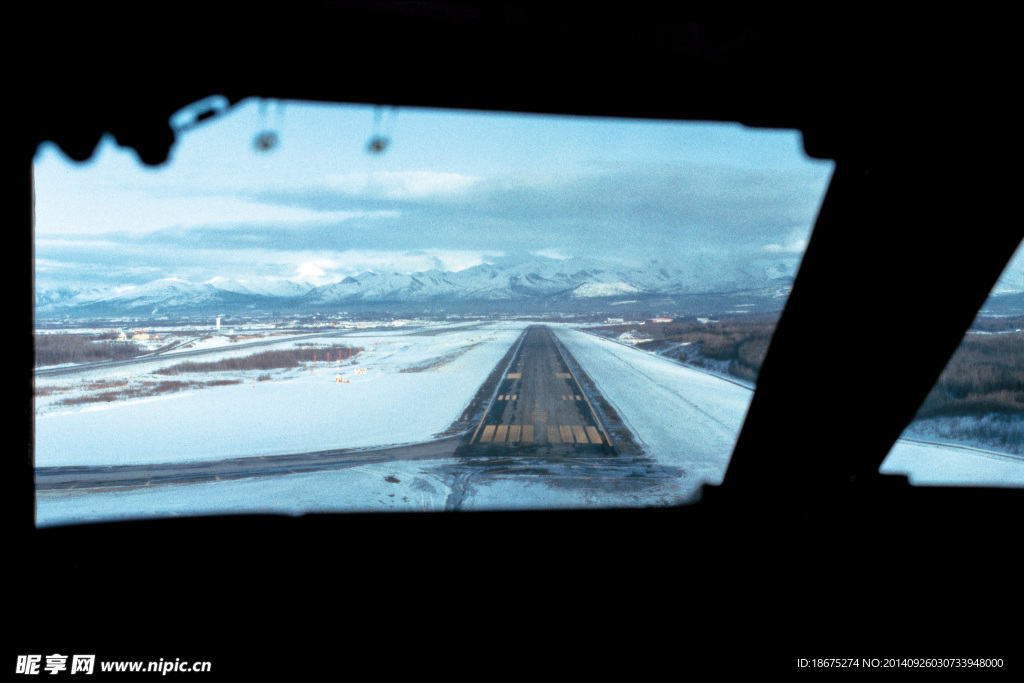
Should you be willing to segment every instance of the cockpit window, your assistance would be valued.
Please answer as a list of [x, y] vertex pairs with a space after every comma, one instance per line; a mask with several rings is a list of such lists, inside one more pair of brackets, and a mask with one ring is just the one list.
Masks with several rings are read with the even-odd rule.
[[213, 97], [171, 119], [179, 138], [166, 165], [147, 169], [108, 136], [88, 163], [71, 163], [53, 144], [40, 145], [34, 164], [34, 250], [36, 359], [34, 394], [37, 525], [195, 514], [671, 506], [694, 500], [703, 484], [720, 484], [747, 410], [767, 346], [799, 265], [834, 166], [808, 157], [797, 131], [753, 129], [734, 124], [553, 116], [248, 100], [233, 105]]
[[916, 415], [881, 467], [882, 473], [907, 474], [913, 484], [1024, 487], [1024, 249], [1019, 248]]

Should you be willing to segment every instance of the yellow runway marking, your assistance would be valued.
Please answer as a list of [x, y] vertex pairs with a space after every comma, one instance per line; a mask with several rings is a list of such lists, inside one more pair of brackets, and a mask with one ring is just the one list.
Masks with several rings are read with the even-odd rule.
[[515, 401], [517, 399], [517, 395], [512, 395], [511, 400]]
[[573, 443], [573, 438], [572, 431], [571, 427], [563, 425], [559, 427], [560, 431], [561, 441], [568, 443]]
[[556, 443], [560, 443], [561, 439], [559, 437], [559, 431], [557, 427], [553, 425], [549, 425], [547, 430], [548, 432], [548, 438], [549, 442]]
[[510, 379], [521, 379], [522, 375], [522, 373], [508, 373], [507, 378]]
[[534, 425], [524, 425], [522, 429], [522, 442], [533, 442], [534, 438]]
[[567, 396], [565, 395], [563, 395], [561, 396], [562, 400], [567, 400]]
[[586, 431], [591, 443], [596, 444], [602, 443], [601, 437], [596, 427], [592, 426], [587, 426]]
[[570, 379], [572, 374], [568, 373], [556, 373], [556, 378], [566, 379]]
[[581, 399], [582, 398], [578, 395], [576, 395], [575, 398], [576, 401], [580, 401]]
[[483, 432], [480, 438], [480, 442], [491, 442], [495, 431], [495, 427], [493, 425], [489, 425], [485, 427]]
[[574, 425], [573, 429], [575, 437], [575, 441], [578, 443], [587, 443], [586, 433], [582, 425]]
[[504, 442], [506, 438], [508, 427], [507, 425], [501, 425], [497, 427], [495, 438], [495, 442]]
[[519, 442], [521, 433], [521, 425], [513, 425], [509, 427], [508, 440], [510, 442]]

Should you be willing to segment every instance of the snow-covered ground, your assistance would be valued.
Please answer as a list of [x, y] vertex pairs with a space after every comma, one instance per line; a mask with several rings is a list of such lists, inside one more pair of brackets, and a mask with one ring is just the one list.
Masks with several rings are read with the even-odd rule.
[[[36, 465], [131, 464], [203, 460], [427, 441], [454, 422], [527, 324], [516, 322], [407, 331], [363, 331], [321, 341], [362, 346], [357, 363], [274, 372], [267, 382], [245, 376], [241, 384], [96, 405], [67, 407], [44, 401], [36, 419]], [[644, 449], [656, 475], [649, 486], [620, 491], [523, 473], [474, 479], [462, 492], [461, 509], [599, 507], [677, 504], [693, 498], [704, 483], [720, 484], [753, 393], [749, 388], [566, 325], [551, 326]], [[105, 519], [250, 512], [289, 514], [344, 511], [443, 510], [451, 495], [458, 464], [449, 458], [364, 465], [325, 471], [184, 485], [165, 485], [127, 490], [47, 491], [37, 494], [37, 523], [44, 526]], [[984, 451], [900, 441], [881, 469], [887, 473], [907, 473], [913, 483], [1024, 486], [1024, 459]], [[102, 377], [140, 370], [130, 367], [103, 371]], [[334, 380], [339, 373], [350, 382], [341, 384]], [[74, 382], [96, 381], [91, 374]]]
[[[359, 346], [364, 350], [351, 361], [318, 364], [299, 369], [270, 372], [271, 380], [260, 381], [263, 371], [182, 374], [161, 379], [189, 380], [238, 379], [240, 384], [204, 388], [137, 399], [65, 406], [57, 402], [66, 392], [37, 400], [35, 428], [35, 460], [36, 466], [165, 463], [293, 453], [341, 448], [356, 448], [427, 441], [457, 420], [484, 380], [523, 329], [523, 324], [493, 324], [485, 328], [455, 329], [439, 334], [357, 332], [343, 337], [284, 342], [278, 349], [298, 343]], [[158, 365], [124, 366], [73, 377], [77, 386], [84, 387], [95, 381], [113, 382], [134, 379]], [[162, 368], [180, 362], [172, 359], [158, 363]], [[218, 357], [202, 356], [203, 363]], [[51, 384], [70, 380], [48, 379]]]
[[443, 511], [450, 492], [443, 475], [429, 471], [438, 461], [416, 461], [387, 463], [264, 478], [253, 478], [120, 490], [113, 489], [86, 491], [44, 491], [37, 494], [37, 526], [161, 517], [254, 513], [300, 515], [307, 512], [400, 511]]
[[964, 446], [921, 442], [899, 439], [880, 468], [882, 474], [906, 474], [913, 485], [970, 486], [988, 486], [1024, 488], [1024, 457]]
[[617, 342], [573, 329], [558, 328], [556, 333], [650, 456], [662, 464], [683, 469], [684, 475], [678, 490], [679, 497], [686, 498], [698, 493], [700, 485], [721, 483], [753, 394], [750, 389]]

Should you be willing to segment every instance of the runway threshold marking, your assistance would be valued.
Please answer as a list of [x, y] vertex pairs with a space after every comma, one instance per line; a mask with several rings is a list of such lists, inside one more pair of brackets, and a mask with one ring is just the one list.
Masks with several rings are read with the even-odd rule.
[[[544, 430], [548, 412], [536, 406], [531, 414], [534, 423], [542, 423], [538, 428], [533, 424], [520, 425], [482, 425], [490, 409], [488, 407], [477, 429], [482, 429], [478, 443], [500, 443], [509, 444], [521, 442], [534, 442], [537, 428]], [[547, 439], [550, 443], [581, 444], [607, 444], [611, 447], [611, 439], [604, 433], [604, 429], [598, 420], [597, 425], [546, 425]], [[588, 398], [577, 394], [571, 393], [561, 395], [562, 400], [586, 402], [595, 420], [596, 416]], [[578, 381], [571, 371], [555, 373], [558, 378], [571, 380], [578, 385]], [[495, 397], [500, 401], [514, 401], [518, 399], [518, 394], [502, 394]], [[505, 379], [521, 379], [522, 372], [508, 372]], [[558, 349], [560, 356], [562, 351]]]
[[[586, 403], [594, 420], [600, 428], [600, 430], [608, 446], [612, 446], [612, 442], [591, 403], [588, 397], [584, 394], [581, 399]], [[580, 384], [578, 379], [573, 372], [560, 346], [556, 342], [555, 347], [561, 357], [563, 362], [569, 369], [569, 375], [573, 380], [577, 387], [580, 388]], [[549, 332], [553, 339], [554, 334]]]
[[[486, 404], [485, 410], [478, 423], [473, 435], [470, 440], [470, 443], [474, 443], [481, 427], [483, 426], [493, 404], [493, 400]], [[512, 352], [512, 358], [515, 359], [519, 352], [526, 337], [526, 330], [524, 330], [517, 339], [515, 347]], [[506, 369], [506, 374], [508, 374], [508, 370], [511, 366], [511, 361], [510, 364]]]

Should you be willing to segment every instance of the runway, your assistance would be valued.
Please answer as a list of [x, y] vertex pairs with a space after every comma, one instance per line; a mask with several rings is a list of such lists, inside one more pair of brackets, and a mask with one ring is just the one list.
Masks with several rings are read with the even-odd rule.
[[537, 325], [528, 328], [518, 350], [500, 381], [483, 416], [459, 454], [465, 455], [502, 449], [576, 453], [583, 451], [605, 455], [614, 453], [614, 447], [591, 402], [568, 362], [567, 352], [561, 348], [547, 327]]

